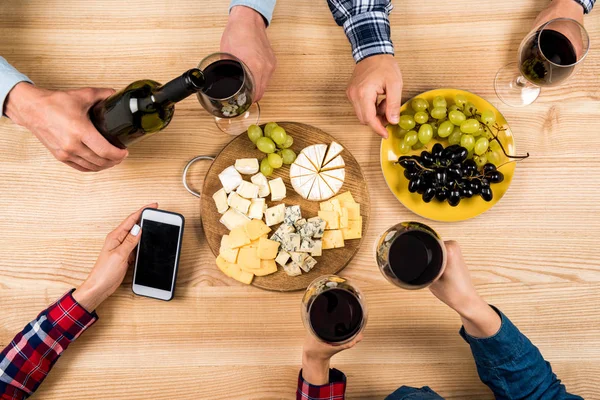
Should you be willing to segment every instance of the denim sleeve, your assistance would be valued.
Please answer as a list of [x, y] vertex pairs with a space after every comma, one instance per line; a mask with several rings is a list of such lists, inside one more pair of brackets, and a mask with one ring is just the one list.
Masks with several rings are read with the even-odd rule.
[[28, 77], [18, 71], [13, 67], [2, 57], [0, 57], [0, 117], [4, 110], [4, 104], [7, 96], [14, 86], [21, 82], [27, 82], [32, 83]]
[[421, 388], [417, 388], [406, 386], [402, 386], [394, 392], [384, 399], [387, 400], [444, 400], [442, 397], [430, 388], [426, 386]]
[[236, 6], [245, 6], [253, 9], [262, 15], [266, 21], [269, 26], [272, 19], [273, 12], [276, 4], [276, 0], [231, 0], [229, 10]]
[[464, 340], [470, 345], [480, 378], [493, 392], [498, 400], [522, 398], [532, 399], [577, 400], [584, 400], [580, 397], [568, 393], [565, 387], [553, 372], [549, 363], [545, 361], [538, 348], [534, 346], [502, 312], [492, 306], [501, 318], [501, 329], [494, 335], [487, 338], [476, 338], [469, 335], [462, 326], [460, 333]]

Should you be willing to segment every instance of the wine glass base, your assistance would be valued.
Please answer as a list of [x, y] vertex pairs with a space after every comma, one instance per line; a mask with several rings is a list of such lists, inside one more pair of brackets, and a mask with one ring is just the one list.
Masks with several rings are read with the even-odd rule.
[[523, 107], [532, 104], [540, 96], [541, 88], [532, 84], [522, 76], [517, 63], [511, 63], [500, 69], [497, 74], [494, 83], [494, 87], [497, 95], [502, 102], [511, 107]]
[[231, 118], [223, 118], [215, 117], [215, 123], [220, 130], [232, 136], [237, 136], [247, 131], [248, 127], [254, 124], [258, 124], [260, 116], [260, 107], [258, 103], [253, 103], [244, 114]]

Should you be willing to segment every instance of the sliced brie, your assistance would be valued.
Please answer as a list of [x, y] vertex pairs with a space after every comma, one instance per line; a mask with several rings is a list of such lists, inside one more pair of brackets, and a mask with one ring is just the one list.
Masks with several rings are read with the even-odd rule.
[[318, 200], [326, 200], [330, 198], [335, 194], [331, 188], [325, 181], [321, 176], [319, 176], [318, 180], [320, 195], [320, 199]]
[[322, 171], [321, 174], [326, 181], [328, 177], [336, 179], [342, 181], [340, 182], [344, 182], [345, 176], [345, 168], [340, 168], [338, 169], [330, 170], [326, 171]]
[[[323, 180], [331, 190], [333, 193], [333, 195], [337, 194], [342, 187], [343, 185], [343, 181], [329, 176], [325, 173], [321, 173], [320, 175]], [[339, 169], [337, 170], [332, 170], [335, 171], [340, 171]]]
[[318, 201], [322, 199], [320, 189], [319, 180], [319, 176], [317, 175], [313, 185], [308, 195], [307, 199], [310, 200]]
[[308, 158], [306, 154], [302, 153], [301, 152], [293, 163], [307, 169], [316, 172], [314, 173], [319, 172]]
[[293, 185], [294, 190], [304, 198], [307, 199], [316, 179], [317, 173], [307, 177], [307, 180], [304, 180], [305, 177], [298, 177], [291, 179], [292, 187]]
[[312, 145], [303, 149], [301, 154], [305, 154], [307, 158], [313, 166], [315, 170], [315, 171], [319, 171], [321, 167], [321, 164], [319, 164], [319, 160], [316, 149], [316, 145]]
[[344, 160], [343, 160], [342, 156], [339, 155], [336, 157], [324, 166], [322, 167], [322, 171], [326, 171], [340, 168], [345, 166]]
[[293, 163], [290, 167], [290, 178], [294, 178], [299, 176], [303, 176], [315, 174], [315, 171], [313, 170], [308, 169], [299, 165], [295, 163]]
[[319, 170], [324, 163], [324, 159], [327, 151], [327, 145], [325, 144], [318, 144], [314, 145], [316, 157], [316, 165], [318, 166]]
[[252, 183], [246, 181], [242, 181], [236, 190], [237, 193], [241, 196], [247, 199], [254, 199], [258, 197], [259, 190], [259, 186]]
[[225, 190], [228, 194], [237, 188], [243, 180], [242, 177], [233, 165], [228, 167], [221, 172], [218, 176]]
[[227, 195], [225, 192], [224, 188], [222, 188], [213, 194], [213, 198], [215, 202], [217, 209], [218, 212], [222, 214], [226, 212], [229, 207], [227, 200]]
[[244, 159], [240, 159], [236, 160], [235, 164], [235, 168], [239, 173], [244, 174], [256, 174], [259, 170], [259, 164], [257, 158], [246, 158]]
[[270, 189], [269, 187], [267, 178], [260, 172], [251, 177], [251, 182], [256, 185], [260, 187], [259, 188], [258, 196], [262, 198], [268, 196], [270, 193]]
[[341, 145], [334, 141], [329, 146], [329, 148], [323, 162], [324, 166], [340, 154], [343, 150], [344, 149]]

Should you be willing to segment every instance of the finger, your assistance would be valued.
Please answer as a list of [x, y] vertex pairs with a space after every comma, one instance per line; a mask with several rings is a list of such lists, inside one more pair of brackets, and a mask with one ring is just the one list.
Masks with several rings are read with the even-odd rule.
[[70, 161], [84, 168], [89, 172], [97, 172], [101, 170], [102, 168], [86, 160], [78, 155], [82, 152], [81, 150], [77, 150], [74, 155], [71, 156], [69, 161]]
[[82, 158], [98, 167], [98, 170], [102, 170], [110, 168], [120, 163], [122, 161], [116, 161], [105, 158], [100, 157], [84, 144], [82, 142], [82, 147], [78, 155]]
[[144, 209], [149, 208], [155, 208], [159, 207], [157, 203], [151, 203], [141, 208], [135, 212], [131, 214], [114, 230], [107, 236], [106, 246], [109, 250], [113, 250], [122, 244], [128, 234], [135, 224], [137, 224], [140, 220], [141, 215]]
[[107, 98], [116, 92], [114, 89], [106, 88], [85, 88], [80, 90], [84, 97], [87, 106], [90, 107], [99, 102]]
[[125, 149], [121, 149], [114, 146], [109, 142], [100, 134], [89, 120], [85, 122], [82, 142], [94, 153], [101, 158], [119, 162], [128, 156], [128, 151]]
[[116, 251], [124, 258], [128, 259], [131, 254], [135, 248], [138, 244], [141, 238], [141, 228], [138, 224], [134, 224], [130, 231], [127, 234], [125, 238], [121, 244], [117, 247]]
[[386, 90], [386, 102], [385, 115], [388, 121], [393, 124], [397, 124], [399, 121], [399, 116], [402, 98], [402, 84], [398, 82], [387, 83]]
[[388, 133], [381, 121], [377, 116], [376, 107], [377, 93], [373, 90], [369, 95], [362, 98], [360, 102], [360, 105], [365, 123], [369, 126], [378, 134], [384, 138], [388, 138]]
[[94, 172], [81, 166], [73, 162], [69, 161], [64, 161], [64, 163], [72, 168], [77, 170], [81, 172]]

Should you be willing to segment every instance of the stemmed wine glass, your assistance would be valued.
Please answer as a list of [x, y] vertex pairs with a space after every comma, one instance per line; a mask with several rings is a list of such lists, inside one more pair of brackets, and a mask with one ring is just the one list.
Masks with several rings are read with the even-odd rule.
[[558, 18], [547, 22], [533, 29], [525, 38], [520, 45], [518, 62], [510, 64], [500, 69], [495, 78], [495, 90], [498, 96], [505, 104], [515, 107], [522, 107], [531, 104], [538, 98], [542, 87], [558, 86], [564, 82], [576, 72], [588, 53], [590, 42], [588, 33], [580, 23], [570, 18]]
[[258, 103], [253, 103], [255, 93], [254, 88], [254, 80], [249, 69], [240, 59], [229, 53], [214, 53], [203, 59], [197, 67], [203, 72], [206, 81], [204, 89], [197, 93], [197, 98], [202, 106], [215, 117], [215, 123], [220, 130], [231, 135], [238, 135], [246, 131], [249, 126], [258, 123], [260, 115], [260, 108]]

